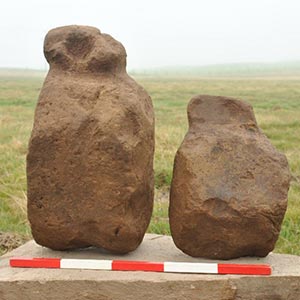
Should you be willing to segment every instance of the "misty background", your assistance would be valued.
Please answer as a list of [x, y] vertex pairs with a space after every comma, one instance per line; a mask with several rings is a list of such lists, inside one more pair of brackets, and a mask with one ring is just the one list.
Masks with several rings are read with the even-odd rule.
[[127, 51], [127, 64], [129, 70], [187, 66], [193, 67], [206, 65], [248, 63], [265, 63], [280, 62], [279, 69], [283, 61], [294, 66], [293, 62], [300, 61], [300, 20], [299, 16], [300, 2], [295, 0], [254, 0], [250, 1], [230, 0], [225, 1], [219, 0], [189, 0], [181, 1], [161, 0], [143, 1], [133, 0], [87, 1], [31, 0], [21, 1], [11, 0], [1, 2], [0, 18], [1, 22], [0, 31], [1, 38], [0, 43], [1, 54], [0, 59], [0, 68], [14, 68], [47, 69], [47, 64], [43, 54], [43, 40], [47, 32], [54, 27], [73, 24], [94, 26], [123, 43]]

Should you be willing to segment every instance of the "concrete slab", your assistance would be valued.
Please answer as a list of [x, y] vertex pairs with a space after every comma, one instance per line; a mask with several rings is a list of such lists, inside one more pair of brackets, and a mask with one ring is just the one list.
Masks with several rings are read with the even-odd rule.
[[270, 276], [211, 275], [197, 274], [180, 274], [140, 272], [99, 271], [89, 270], [39, 269], [9, 268], [8, 259], [13, 256], [36, 257], [49, 257], [72, 258], [140, 260], [157, 261], [214, 262], [211, 260], [191, 258], [176, 248], [170, 236], [147, 234], [141, 246], [135, 251], [126, 255], [111, 255], [99, 249], [92, 248], [81, 250], [63, 252], [55, 251], [39, 246], [33, 240], [15, 250], [1, 257], [0, 264], [0, 300], [37, 300], [41, 299], [58, 300], [79, 300], [83, 299], [94, 300], [121, 300], [176, 299], [229, 300], [233, 299], [296, 300], [300, 300], [300, 257], [291, 255], [271, 254], [265, 258], [244, 258], [227, 261], [229, 263], [270, 263], [274, 273]]

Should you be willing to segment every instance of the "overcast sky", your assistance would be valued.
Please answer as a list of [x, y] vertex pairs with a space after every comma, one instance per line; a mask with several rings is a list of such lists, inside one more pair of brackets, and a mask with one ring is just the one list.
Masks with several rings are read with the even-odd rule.
[[0, 7], [0, 67], [45, 68], [46, 64], [42, 50], [44, 37], [49, 29], [60, 26], [73, 24], [96, 26], [103, 32], [109, 34], [124, 44], [127, 51], [129, 69], [165, 66], [192, 65], [202, 65], [224, 63], [249, 62], [266, 62], [292, 60], [300, 60], [300, 0], [294, 0], [151, 0], [147, 1], [137, 0], [34, 0], [2, 0]]

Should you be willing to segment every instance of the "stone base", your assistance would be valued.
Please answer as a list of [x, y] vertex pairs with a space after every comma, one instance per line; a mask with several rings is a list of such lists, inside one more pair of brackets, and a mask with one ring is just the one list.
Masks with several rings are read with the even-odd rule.
[[88, 249], [64, 252], [55, 251], [39, 246], [33, 240], [15, 250], [1, 257], [0, 266], [0, 300], [80, 300], [84, 299], [93, 300], [147, 300], [172, 299], [229, 300], [233, 299], [258, 300], [300, 300], [300, 257], [291, 255], [271, 254], [265, 258], [244, 258], [226, 261], [226, 263], [266, 263], [272, 266], [273, 272], [271, 276], [210, 275], [200, 274], [181, 274], [142, 272], [49, 269], [36, 269], [14, 268], [9, 267], [9, 258], [14, 256], [35, 257], [47, 257], [132, 260], [165, 261], [200, 262], [213, 262], [209, 260], [192, 258], [184, 254], [173, 245], [172, 237], [147, 234], [141, 246], [135, 251], [126, 255], [111, 255], [99, 249], [92, 248]]

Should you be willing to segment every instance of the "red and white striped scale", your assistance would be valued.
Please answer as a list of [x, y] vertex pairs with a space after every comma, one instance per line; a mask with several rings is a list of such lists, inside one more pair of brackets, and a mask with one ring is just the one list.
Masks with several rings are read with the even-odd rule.
[[81, 259], [48, 258], [34, 258], [14, 257], [10, 259], [10, 267], [31, 268], [44, 268], [67, 269], [78, 269], [99, 270], [122, 271], [146, 271], [155, 272], [178, 273], [192, 273], [215, 274], [227, 274], [250, 275], [271, 275], [271, 269], [270, 265], [264, 264], [239, 264], [207, 263], [181, 262], [158, 262], [136, 261], [114, 260]]

